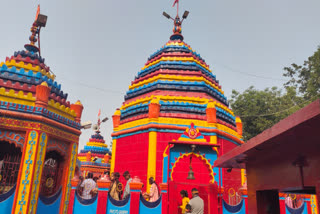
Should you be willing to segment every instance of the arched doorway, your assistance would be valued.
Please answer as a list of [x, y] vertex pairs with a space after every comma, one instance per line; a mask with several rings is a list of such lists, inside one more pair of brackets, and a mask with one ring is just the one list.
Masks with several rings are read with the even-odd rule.
[[48, 152], [47, 152], [43, 168], [41, 183], [40, 195], [48, 197], [54, 195], [60, 188], [63, 175], [63, 171], [64, 159], [62, 155], [55, 151], [50, 151]]
[[16, 147], [16, 145], [12, 143], [10, 143], [6, 141], [0, 141], [1, 148], [0, 151], [0, 194], [3, 194], [7, 192], [15, 186], [17, 181], [22, 153], [20, 148]]

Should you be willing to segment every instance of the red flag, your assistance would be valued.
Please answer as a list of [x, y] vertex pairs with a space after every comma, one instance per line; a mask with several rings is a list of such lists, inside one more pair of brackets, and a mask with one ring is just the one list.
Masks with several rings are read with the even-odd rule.
[[35, 19], [36, 21], [40, 12], [40, 5], [38, 5], [37, 10], [36, 17]]
[[175, 0], [173, 6], [174, 7], [176, 3], [179, 3], [179, 0]]
[[98, 116], [99, 118], [101, 114], [101, 109], [99, 109]]

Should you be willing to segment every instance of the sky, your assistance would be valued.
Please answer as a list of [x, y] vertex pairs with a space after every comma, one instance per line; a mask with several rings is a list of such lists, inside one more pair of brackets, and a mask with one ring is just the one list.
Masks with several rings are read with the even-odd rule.
[[[14, 51], [23, 50], [23, 45], [29, 43], [30, 29], [35, 17], [37, 5], [41, 4], [41, 13], [48, 16], [47, 26], [41, 30], [41, 55], [46, 59], [46, 63], [57, 76], [56, 81], [62, 85], [62, 91], [69, 93], [68, 100], [73, 103], [80, 99], [84, 106], [82, 121], [89, 121], [96, 122], [99, 109], [101, 109], [101, 116], [111, 118], [101, 126], [101, 131], [107, 143], [111, 143], [112, 123], [112, 116], [116, 109], [121, 107], [126, 92], [131, 82], [146, 62], [148, 57], [166, 43], [172, 33], [173, 23], [161, 15], [164, 10], [174, 17], [177, 11], [172, 6], [174, 0], [33, 0], [0, 0], [1, 6], [0, 61], [4, 61], [6, 56], [12, 56]], [[226, 96], [230, 98], [233, 89], [242, 92], [250, 86], [260, 89], [276, 86], [281, 88], [286, 79], [282, 76], [284, 67], [288, 66], [292, 63], [300, 64], [315, 52], [320, 43], [319, 12], [320, 0], [180, 0], [180, 10], [182, 15], [184, 9], [190, 11], [189, 17], [183, 22], [182, 31], [185, 41], [204, 58], [221, 84]], [[89, 129], [82, 132], [79, 148], [83, 148], [93, 131]]]

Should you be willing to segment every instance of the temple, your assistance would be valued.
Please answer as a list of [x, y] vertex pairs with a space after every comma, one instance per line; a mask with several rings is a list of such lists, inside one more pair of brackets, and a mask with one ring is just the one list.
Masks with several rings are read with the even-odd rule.
[[55, 77], [45, 63], [45, 59], [40, 54], [40, 49], [36, 44], [41, 27], [45, 26], [47, 17], [38, 13], [31, 29], [30, 43], [25, 45], [25, 49], [15, 52], [12, 57], [8, 57], [0, 65], [0, 146], [0, 207], [1, 213], [23, 214], [46, 213], [66, 213], [68, 206], [71, 189], [71, 180], [74, 175], [80, 131], [80, 121], [83, 107], [79, 100], [72, 105], [67, 99], [68, 94], [62, 91], [61, 85], [55, 81]]
[[95, 134], [91, 136], [91, 137], [84, 147], [78, 154], [78, 159], [80, 162], [79, 164], [80, 174], [85, 177], [86, 176], [88, 172], [92, 172], [94, 177], [100, 178], [102, 176], [106, 173], [109, 174], [110, 170], [110, 161], [111, 153], [103, 137], [100, 133], [100, 126], [101, 122], [99, 117], [97, 125], [95, 125]]
[[[2, 213], [23, 214], [37, 213], [54, 214], [82, 214], [86, 213], [111, 214], [177, 214], [182, 212], [180, 190], [186, 190], [190, 194], [192, 189], [196, 187], [204, 203], [204, 214], [253, 214], [257, 213], [288, 214], [319, 214], [319, 203], [315, 194], [319, 194], [319, 173], [315, 172], [319, 162], [317, 139], [313, 134], [319, 125], [319, 101], [301, 112], [268, 131], [270, 138], [260, 135], [246, 143], [242, 140], [242, 121], [230, 109], [228, 101], [216, 76], [199, 53], [186, 43], [182, 34], [182, 24], [190, 12], [185, 12], [181, 18], [178, 10], [174, 19], [164, 12], [165, 17], [173, 21], [173, 33], [166, 44], [150, 55], [145, 64], [137, 74], [125, 95], [123, 103], [112, 116], [113, 129], [112, 136], [112, 154], [100, 132], [100, 124], [109, 119], [100, 120], [100, 110], [97, 124], [93, 126], [94, 133], [84, 147], [78, 153], [78, 143], [82, 128], [81, 119], [83, 107], [80, 101], [71, 104], [41, 55], [38, 41], [41, 28], [45, 27], [47, 18], [38, 11], [31, 29], [30, 43], [0, 64], [0, 207]], [[155, 179], [160, 192], [158, 200], [152, 201], [144, 195], [150, 193], [149, 178]], [[129, 195], [123, 199], [121, 194], [126, 183], [122, 175], [129, 170], [132, 180], [129, 186]], [[120, 182], [124, 185], [112, 186], [109, 172], [121, 174]], [[301, 180], [284, 178], [285, 173], [289, 171], [301, 174]], [[296, 158], [293, 166], [287, 163], [287, 157], [293, 154]], [[92, 185], [87, 186], [83, 185], [82, 177], [88, 177]], [[297, 155], [300, 151], [304, 152], [304, 157], [311, 154], [307, 160]], [[116, 198], [111, 196], [112, 187], [120, 196]], [[310, 178], [304, 180], [303, 174], [304, 166]], [[271, 170], [277, 170], [276, 178], [272, 178]], [[261, 144], [266, 148], [265, 152], [259, 153]], [[300, 150], [289, 149], [290, 145], [296, 145]], [[301, 144], [305, 138], [308, 142], [304, 148]], [[93, 184], [89, 176], [97, 177]], [[282, 146], [274, 147], [275, 141], [279, 146], [283, 140]], [[303, 184], [299, 190], [299, 181]]]

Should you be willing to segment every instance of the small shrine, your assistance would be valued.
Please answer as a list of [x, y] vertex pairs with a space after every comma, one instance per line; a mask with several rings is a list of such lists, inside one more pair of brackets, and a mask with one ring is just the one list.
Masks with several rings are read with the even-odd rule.
[[86, 176], [88, 172], [92, 172], [94, 176], [95, 177], [99, 178], [100, 177], [106, 172], [108, 173], [110, 171], [110, 167], [111, 153], [103, 137], [100, 133], [100, 129], [101, 123], [106, 121], [108, 119], [107, 118], [101, 121], [100, 118], [100, 112], [99, 110], [98, 121], [96, 125], [94, 125], [93, 129], [95, 130], [95, 134], [91, 136], [91, 137], [84, 147], [84, 149], [82, 149], [78, 155], [78, 160], [79, 160], [81, 164], [80, 169], [81, 174], [85, 177]]

